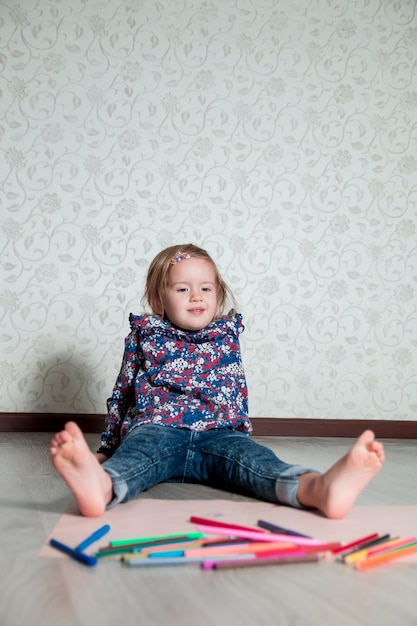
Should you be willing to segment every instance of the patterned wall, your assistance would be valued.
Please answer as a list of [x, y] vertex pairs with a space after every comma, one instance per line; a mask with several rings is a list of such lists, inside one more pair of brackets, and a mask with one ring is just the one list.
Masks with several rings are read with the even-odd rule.
[[168, 244], [191, 241], [208, 248], [234, 290], [246, 323], [243, 345], [252, 416], [414, 420], [417, 407], [417, 249], [416, 226], [417, 178], [417, 21], [415, 0], [52, 0], [0, 0], [0, 239], [1, 261], [0, 310], [0, 411], [102, 413], [120, 364], [130, 311], [140, 313], [144, 273], [155, 252]]

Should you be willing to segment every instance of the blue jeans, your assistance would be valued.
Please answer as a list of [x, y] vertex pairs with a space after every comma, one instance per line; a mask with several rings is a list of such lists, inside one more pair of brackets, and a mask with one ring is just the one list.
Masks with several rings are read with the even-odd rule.
[[150, 424], [137, 427], [128, 434], [112, 457], [101, 466], [111, 477], [115, 496], [108, 508], [129, 500], [146, 490], [162, 482], [198, 483], [271, 502], [302, 508], [297, 498], [298, 477], [304, 473], [316, 471], [299, 465], [290, 465], [280, 460], [272, 450], [257, 443], [245, 433], [227, 429], [213, 429], [201, 432]]

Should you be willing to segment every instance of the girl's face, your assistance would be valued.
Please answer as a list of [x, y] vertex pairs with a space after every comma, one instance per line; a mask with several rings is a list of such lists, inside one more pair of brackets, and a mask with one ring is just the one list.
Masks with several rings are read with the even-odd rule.
[[181, 260], [170, 268], [168, 278], [168, 285], [163, 303], [164, 313], [171, 323], [185, 330], [194, 331], [200, 330], [212, 322], [216, 314], [217, 304], [216, 273], [211, 261], [199, 258], [190, 258]]

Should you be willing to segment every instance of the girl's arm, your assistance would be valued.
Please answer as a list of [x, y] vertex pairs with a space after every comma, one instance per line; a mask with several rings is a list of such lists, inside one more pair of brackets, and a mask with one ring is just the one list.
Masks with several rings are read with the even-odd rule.
[[107, 401], [107, 415], [105, 423], [106, 428], [101, 437], [101, 445], [97, 453], [109, 458], [120, 444], [120, 432], [122, 423], [127, 411], [134, 401], [134, 385], [135, 379], [138, 369], [138, 339], [136, 331], [132, 331], [125, 340], [125, 348], [121, 368], [115, 383], [111, 397]]

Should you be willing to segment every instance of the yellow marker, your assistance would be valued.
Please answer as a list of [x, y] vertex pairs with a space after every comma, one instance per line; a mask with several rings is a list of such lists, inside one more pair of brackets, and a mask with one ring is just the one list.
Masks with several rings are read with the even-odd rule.
[[343, 562], [349, 564], [353, 564], [363, 559], [367, 558], [370, 553], [375, 552], [384, 551], [389, 547], [393, 547], [397, 545], [401, 545], [404, 540], [401, 538], [396, 538], [387, 541], [378, 545], [378, 547], [374, 546], [352, 553], [344, 557]]

